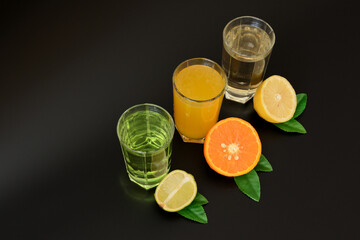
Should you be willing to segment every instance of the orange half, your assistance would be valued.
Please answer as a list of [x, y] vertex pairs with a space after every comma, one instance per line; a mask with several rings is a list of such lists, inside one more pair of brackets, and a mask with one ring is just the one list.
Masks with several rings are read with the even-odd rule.
[[239, 176], [247, 173], [253, 169], [257, 164], [260, 158], [262, 149], [260, 139], [256, 130], [249, 122], [239, 118], [231, 117], [226, 119], [225, 119], [218, 122], [211, 128], [207, 134], [204, 144], [204, 155], [208, 164], [213, 170], [222, 175], [230, 177]]

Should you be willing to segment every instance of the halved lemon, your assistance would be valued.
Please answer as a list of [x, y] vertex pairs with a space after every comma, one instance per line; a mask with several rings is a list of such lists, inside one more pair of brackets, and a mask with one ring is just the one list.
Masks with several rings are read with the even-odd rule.
[[176, 212], [184, 208], [190, 204], [194, 199], [197, 193], [197, 186], [194, 177], [190, 174], [182, 170], [174, 170], [167, 175], [160, 183], [156, 189], [155, 194], [155, 198], [158, 205], [166, 211], [171, 212]]
[[285, 122], [291, 119], [295, 112], [297, 105], [296, 93], [292, 86], [287, 79], [281, 76], [277, 75], [273, 75], [265, 80], [258, 88], [253, 98], [254, 108], [258, 115], [268, 122], [277, 123]]

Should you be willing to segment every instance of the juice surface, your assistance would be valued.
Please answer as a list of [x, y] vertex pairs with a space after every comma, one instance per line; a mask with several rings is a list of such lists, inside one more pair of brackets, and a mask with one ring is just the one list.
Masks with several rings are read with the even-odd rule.
[[179, 92], [183, 94], [184, 96], [193, 100], [203, 101], [211, 99], [215, 97], [220, 94], [224, 87], [225, 82], [220, 74], [214, 69], [210, 67], [202, 65], [192, 65], [180, 71], [175, 78], [175, 84]]
[[[224, 89], [226, 81], [216, 70], [210, 67], [202, 65], [192, 65], [181, 70], [174, 78], [174, 82], [179, 92], [187, 98], [182, 97], [174, 88], [174, 114], [175, 124], [180, 134], [191, 139], [199, 139], [204, 138], [209, 130], [217, 121], [223, 98], [223, 93], [220, 97], [219, 95]], [[204, 101], [206, 102], [195, 102], [197, 101]], [[210, 101], [206, 101], [205, 100], [213, 99]]]

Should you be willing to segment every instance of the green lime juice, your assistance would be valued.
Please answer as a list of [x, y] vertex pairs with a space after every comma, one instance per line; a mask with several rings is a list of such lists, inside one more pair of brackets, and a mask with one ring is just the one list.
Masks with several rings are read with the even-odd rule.
[[170, 168], [170, 158], [172, 151], [173, 126], [169, 122], [169, 118], [158, 112], [147, 110], [141, 110], [127, 115], [123, 120], [121, 126], [118, 126], [118, 133], [125, 162], [128, 174], [131, 180], [147, 190], [158, 185], [168, 172]]

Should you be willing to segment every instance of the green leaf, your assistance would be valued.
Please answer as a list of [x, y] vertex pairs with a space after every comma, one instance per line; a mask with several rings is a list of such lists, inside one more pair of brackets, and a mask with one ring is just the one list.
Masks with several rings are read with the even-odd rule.
[[301, 93], [296, 95], [297, 99], [297, 107], [295, 112], [293, 116], [293, 118], [295, 118], [302, 114], [303, 111], [305, 110], [307, 101], [307, 94], [303, 93]]
[[260, 183], [259, 178], [255, 170], [254, 169], [249, 172], [249, 173], [240, 176], [234, 177], [234, 179], [238, 187], [241, 191], [252, 199], [258, 202], [260, 199]]
[[199, 193], [198, 192], [195, 198], [191, 204], [192, 205], [196, 206], [200, 206], [208, 203], [208, 201], [204, 196]]
[[269, 172], [273, 171], [273, 169], [271, 165], [264, 155], [262, 153], [258, 163], [254, 169], [255, 169], [255, 171]]
[[196, 197], [190, 205], [179, 211], [177, 212], [184, 217], [197, 222], [202, 223], [206, 223], [208, 222], [206, 213], [202, 206], [203, 205], [208, 203], [208, 201], [204, 196], [199, 193], [197, 193]]
[[197, 222], [202, 223], [207, 223], [208, 221], [205, 211], [201, 205], [196, 205], [190, 204], [190, 205], [183, 209], [177, 212], [179, 214], [184, 217]]
[[288, 121], [283, 123], [273, 123], [274, 125], [283, 130], [287, 132], [295, 132], [304, 134], [306, 133], [306, 129], [296, 120], [294, 119], [292, 119]]

